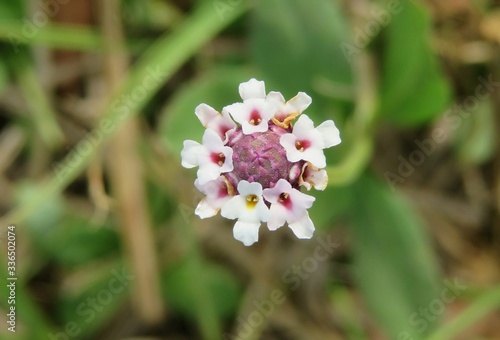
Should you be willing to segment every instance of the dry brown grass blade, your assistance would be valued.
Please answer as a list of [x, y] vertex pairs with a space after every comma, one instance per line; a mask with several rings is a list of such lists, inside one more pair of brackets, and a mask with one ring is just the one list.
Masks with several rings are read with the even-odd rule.
[[[137, 148], [140, 134], [137, 118], [135, 117], [124, 124], [117, 132], [111, 143], [108, 157], [109, 165], [110, 180], [116, 204], [116, 210], [128, 258], [135, 276], [135, 285], [133, 295], [138, 314], [143, 321], [153, 324], [162, 321], [164, 314], [164, 308], [162, 302], [159, 283], [158, 263], [151, 223], [148, 211], [144, 182], [142, 164]], [[102, 28], [108, 50], [106, 56], [106, 76], [110, 91], [116, 90], [119, 86], [128, 67], [128, 58], [124, 52], [123, 45], [124, 38], [120, 20], [115, 14], [120, 12], [120, 0], [102, 0], [100, 4], [102, 23]]]

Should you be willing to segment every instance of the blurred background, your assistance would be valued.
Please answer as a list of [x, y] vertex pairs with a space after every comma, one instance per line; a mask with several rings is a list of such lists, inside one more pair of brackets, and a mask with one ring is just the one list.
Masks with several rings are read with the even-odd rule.
[[[350, 0], [258, 0], [24, 0], [0, 2], [0, 209], [1, 244], [0, 337], [6, 339], [458, 339], [500, 339], [500, 1], [488, 0]], [[314, 99], [306, 113], [317, 123], [333, 118], [341, 132], [342, 144], [327, 151], [329, 184], [325, 191], [311, 193], [317, 198], [310, 214], [317, 228], [312, 240], [297, 240], [287, 227], [272, 233], [262, 226], [259, 242], [248, 248], [232, 237], [232, 222], [218, 216], [201, 221], [193, 212], [202, 195], [194, 187], [195, 172], [179, 166], [183, 140], [201, 140], [203, 128], [194, 114], [195, 106], [204, 102], [217, 109], [239, 100], [238, 84], [252, 78], [266, 81], [266, 91], [281, 91], [287, 99], [304, 90]], [[15, 288], [7, 286], [16, 278]]]

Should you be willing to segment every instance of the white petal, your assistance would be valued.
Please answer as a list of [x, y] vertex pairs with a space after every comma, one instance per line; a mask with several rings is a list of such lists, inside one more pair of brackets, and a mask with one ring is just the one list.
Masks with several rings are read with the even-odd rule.
[[202, 103], [195, 108], [195, 113], [204, 127], [207, 127], [208, 124], [215, 119], [221, 115], [215, 110], [215, 109], [208, 105], [204, 103]]
[[[212, 180], [216, 179], [221, 172], [227, 172], [232, 171], [234, 167], [232, 160], [233, 152], [232, 148], [223, 145], [223, 143], [219, 135], [214, 131], [210, 129], [206, 129], [203, 138], [203, 146], [205, 150], [204, 152], [199, 152], [198, 157], [198, 164], [200, 168], [199, 172], [210, 171], [214, 172], [213, 165], [216, 165], [218, 169], [218, 174], [215, 178], [213, 174], [207, 175]], [[219, 155], [221, 152], [224, 156], [224, 162], [221, 166], [218, 162], [214, 163], [213, 154]], [[207, 182], [204, 180], [202, 184]], [[203, 178], [207, 176], [202, 175]]]
[[268, 129], [268, 122], [263, 120], [260, 124], [256, 125], [251, 124], [246, 121], [244, 121], [240, 124], [242, 124], [242, 130], [245, 135], [254, 134], [252, 133], [266, 132]]
[[239, 87], [239, 93], [242, 99], [245, 100], [255, 98], [262, 98], [262, 99], [266, 97], [265, 90], [265, 84], [263, 81], [259, 81], [254, 78], [253, 78], [248, 81], [240, 84]]
[[201, 122], [203, 126], [216, 132], [223, 141], [226, 142], [228, 138], [228, 134], [235, 129], [237, 126], [234, 121], [230, 117], [228, 112], [223, 110], [222, 114], [218, 113], [215, 109], [206, 104], [200, 104], [195, 108], [195, 113]]
[[209, 182], [204, 185], [200, 185], [199, 180], [195, 180], [195, 187], [201, 192], [208, 196], [213, 197], [222, 197], [230, 195], [228, 186], [227, 181], [223, 176], [219, 176], [217, 179]]
[[240, 195], [238, 195], [233, 197], [222, 207], [221, 211], [221, 215], [226, 218], [231, 219], [235, 219], [239, 217], [243, 212], [246, 207], [246, 202], [245, 198]]
[[249, 195], [255, 195], [259, 197], [262, 196], [262, 186], [261, 184], [257, 182], [253, 182], [251, 183], [245, 180], [241, 180], [238, 184], [237, 188], [239, 195], [245, 196], [245, 197]]
[[222, 118], [220, 122], [217, 127], [219, 129], [218, 133], [224, 135], [220, 137], [224, 140], [225, 144], [228, 140], [231, 133], [235, 131], [237, 127], [237, 125], [230, 116], [229, 112], [223, 109], [222, 114]]
[[[226, 204], [222, 209], [226, 210], [221, 212], [222, 216], [229, 218], [231, 218], [226, 216], [235, 216], [240, 221], [252, 223], [261, 222], [267, 222], [270, 216], [269, 209], [265, 204], [262, 197], [258, 197], [259, 201], [254, 205], [247, 204], [246, 196], [238, 195], [239, 199], [239, 203], [231, 204], [228, 209], [226, 207], [233, 199]], [[234, 208], [234, 212], [230, 212], [226, 211], [230, 208]]]
[[237, 221], [234, 226], [233, 230], [233, 234], [234, 238], [242, 242], [245, 246], [249, 246], [258, 241], [258, 232], [261, 224], [260, 222], [252, 223]]
[[[251, 99], [243, 103], [235, 103], [225, 107], [224, 109], [228, 111], [236, 122], [240, 123], [244, 134], [251, 134], [257, 132], [264, 132], [268, 130], [268, 121], [273, 117], [274, 113], [273, 106], [261, 99]], [[261, 122], [256, 122], [258, 118]], [[251, 123], [252, 119], [254, 123]]]
[[[243, 222], [250, 222], [254, 223], [259, 222], [266, 222], [269, 218], [269, 209], [264, 202], [262, 195], [262, 187], [260, 183], [256, 182], [250, 183], [247, 181], [242, 180], [238, 185], [238, 189], [239, 195], [232, 198], [222, 207], [221, 214], [224, 217], [231, 219], [237, 218]], [[257, 202], [250, 203], [246, 200], [248, 195], [256, 196]]]
[[285, 104], [285, 99], [281, 93], [280, 92], [272, 91], [266, 96], [266, 101], [277, 107], [283, 107]]
[[314, 128], [314, 124], [313, 122], [307, 115], [303, 114], [297, 120], [294, 126], [293, 127], [293, 131], [292, 133], [299, 139], [310, 139], [312, 132], [313, 134]]
[[291, 223], [289, 222], [288, 224], [290, 228], [298, 238], [303, 239], [310, 239], [313, 235], [315, 228], [313, 223], [309, 216], [309, 215], [306, 210], [306, 212], [301, 218], [296, 220]]
[[183, 167], [188, 168], [192, 168], [199, 165], [199, 158], [204, 149], [203, 146], [196, 142], [191, 140], [186, 140], [183, 144], [184, 146], [181, 152], [182, 163], [181, 163]]
[[328, 148], [337, 145], [341, 143], [340, 134], [339, 130], [337, 128], [332, 120], [328, 120], [320, 124], [316, 129], [321, 133], [323, 140], [324, 148]]
[[289, 192], [291, 200], [292, 200], [294, 206], [293, 210], [295, 207], [299, 209], [304, 210], [311, 208], [315, 199], [315, 197], [301, 192], [299, 190], [292, 188], [290, 192]]
[[296, 162], [302, 159], [302, 153], [296, 148], [295, 144], [297, 140], [296, 136], [290, 133], [286, 133], [280, 137], [280, 144], [282, 145], [286, 152], [286, 154], [288, 161], [292, 162]]
[[306, 109], [307, 109], [312, 102], [312, 100], [310, 96], [303, 92], [299, 92], [296, 96], [291, 99], [286, 103], [284, 111], [288, 114], [297, 113], [301, 113]]
[[[268, 228], [276, 228], [282, 225], [285, 221], [292, 222], [298, 219], [307, 212], [307, 211], [312, 205], [315, 200], [314, 196], [307, 195], [292, 187], [290, 183], [284, 179], [280, 179], [273, 188], [265, 189], [263, 192], [264, 198], [272, 204], [270, 209], [271, 217], [268, 223]], [[287, 194], [288, 198], [284, 201], [281, 196], [283, 194]]]
[[219, 210], [220, 208], [215, 207], [210, 204], [210, 201], [205, 197], [200, 201], [195, 210], [195, 214], [201, 218], [203, 219], [215, 216]]
[[279, 179], [278, 181], [273, 188], [267, 188], [263, 190], [263, 195], [266, 200], [272, 204], [277, 203], [282, 193], [289, 193], [292, 189], [291, 184], [287, 181], [284, 179]]
[[234, 168], [233, 161], [232, 163], [233, 150], [232, 148], [225, 146], [224, 146], [221, 151], [224, 155], [225, 158], [224, 163], [220, 168], [220, 172], [222, 172], [223, 173], [232, 171]]
[[216, 164], [212, 163], [203, 163], [205, 164], [201, 164], [197, 172], [197, 178], [200, 184], [200, 185], [204, 185], [210, 181], [215, 180], [220, 176], [221, 172], [221, 167]]
[[317, 190], [323, 191], [327, 187], [328, 177], [327, 172], [314, 167], [311, 163], [304, 165], [301, 176], [299, 180], [299, 184], [306, 187], [308, 191], [313, 187]]
[[301, 159], [308, 161], [318, 168], [324, 168], [326, 165], [326, 158], [322, 149], [320, 148], [315, 147], [311, 147], [299, 153], [302, 155]]
[[221, 137], [214, 131], [210, 129], [206, 129], [202, 138], [203, 147], [204, 145], [209, 151], [214, 152], [220, 152], [224, 146]]
[[262, 197], [259, 197], [260, 200], [259, 201], [255, 207], [254, 210], [255, 210], [255, 214], [258, 219], [263, 222], [267, 222], [268, 221], [270, 217], [270, 213], [269, 209], [265, 203], [264, 202]]
[[283, 226], [286, 221], [287, 215], [287, 209], [282, 206], [283, 205], [277, 204], [272, 204], [270, 210], [270, 218], [267, 224], [269, 230], [273, 231]]
[[216, 180], [210, 181], [204, 185], [201, 185], [198, 179], [195, 181], [195, 185], [198, 190], [206, 195], [199, 203], [194, 213], [201, 218], [205, 218], [214, 216], [232, 197], [229, 193], [227, 185], [225, 180], [223, 176], [219, 176]]

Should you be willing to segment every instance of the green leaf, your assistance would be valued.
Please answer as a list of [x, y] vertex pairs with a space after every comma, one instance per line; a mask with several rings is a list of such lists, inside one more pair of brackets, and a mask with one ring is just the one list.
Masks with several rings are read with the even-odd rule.
[[[60, 197], [47, 201], [34, 213], [29, 217], [23, 225], [27, 232], [33, 245], [44, 255], [33, 259], [37, 261], [44, 257], [53, 259], [63, 265], [71, 267], [78, 266], [103, 257], [119, 250], [119, 241], [117, 233], [107, 226], [99, 225], [92, 225], [87, 218], [81, 217], [69, 211]], [[38, 194], [32, 184], [25, 182], [19, 187], [17, 195], [20, 204], [34, 195]]]
[[[342, 14], [336, 2], [325, 0], [310, 1], [302, 0], [265, 0], [258, 3], [255, 13], [251, 33], [251, 51], [256, 64], [264, 72], [264, 79], [271, 89], [283, 92], [286, 98], [293, 96], [299, 91], [304, 91], [313, 97], [313, 103], [322, 101], [317, 91], [319, 84], [335, 84], [339, 88], [351, 87], [353, 80], [350, 66], [340, 47], [342, 43], [349, 41], [348, 30]], [[318, 114], [324, 110], [316, 109]]]
[[1, 21], [10, 20], [20, 20], [22, 17], [24, 10], [24, 1], [15, 1], [7, 2], [5, 1], [0, 3], [0, 19]]
[[[48, 236], [45, 245], [49, 247], [45, 248], [58, 262], [65, 266], [72, 267], [80, 266], [90, 262], [100, 260], [113, 253], [118, 254], [120, 247], [120, 241], [116, 232], [107, 226], [93, 225], [86, 219], [76, 216], [68, 216], [49, 233], [53, 235], [50, 239]], [[63, 248], [56, 246], [64, 244]]]
[[238, 91], [238, 87], [240, 83], [246, 81], [252, 77], [250, 73], [242, 70], [241, 67], [228, 67], [217, 69], [210, 73], [187, 84], [182, 88], [178, 90], [176, 95], [165, 109], [160, 126], [160, 135], [168, 147], [180, 157], [180, 153], [183, 147], [183, 142], [188, 139], [193, 140], [200, 141], [205, 129], [201, 124], [194, 112], [194, 110], [198, 104], [205, 103], [213, 107], [220, 112], [224, 106], [241, 100]]
[[385, 33], [385, 49], [383, 55], [383, 65], [381, 81], [381, 104], [380, 115], [391, 122], [406, 126], [423, 124], [440, 114], [450, 102], [451, 90], [449, 85], [439, 68], [437, 60], [430, 46], [430, 34], [432, 26], [429, 14], [418, 5], [412, 2], [405, 2], [401, 12], [393, 15], [391, 22]]
[[193, 269], [197, 267], [192, 264], [192, 260], [188, 259], [189, 260], [179, 263], [165, 272], [163, 280], [163, 290], [170, 307], [189, 318], [195, 320], [200, 312], [204, 310], [202, 304], [205, 297], [201, 297], [197, 287], [200, 283], [206, 287], [216, 314], [219, 319], [231, 317], [236, 311], [241, 295], [241, 290], [239, 284], [231, 274], [221, 267], [203, 261], [201, 265], [202, 271], [193, 273]]
[[[64, 201], [58, 196], [49, 200], [41, 198], [44, 203], [35, 209], [26, 220], [24, 224], [30, 233], [36, 233], [40, 235], [43, 235], [61, 220], [64, 213]], [[42, 194], [38, 191], [35, 183], [30, 181], [25, 181], [20, 183], [16, 190], [16, 202], [20, 205], [26, 204], [26, 202], [36, 197], [42, 196]]]
[[[461, 120], [462, 124], [458, 127], [457, 136], [455, 142], [459, 159], [464, 163], [473, 164], [482, 164], [490, 160], [495, 155], [495, 133], [494, 110], [494, 105], [491, 99], [478, 101], [478, 108], [469, 113], [471, 116], [464, 116]], [[467, 112], [463, 111], [460, 113], [464, 114]]]
[[2, 62], [0, 62], [0, 95], [6, 87], [8, 83], [9, 79], [8, 71], [6, 65]]
[[323, 191], [316, 191], [313, 189], [313, 193], [305, 193], [313, 195], [316, 199], [312, 207], [309, 211], [310, 216], [316, 228], [321, 229], [329, 228], [334, 220], [348, 213], [351, 206], [352, 206], [354, 197], [352, 187], [348, 186], [342, 187], [328, 187]]
[[70, 289], [63, 290], [61, 291], [55, 304], [56, 308], [56, 315], [59, 320], [61, 327], [60, 332], [67, 332], [67, 338], [86, 339], [95, 338], [97, 333], [114, 317], [123, 306], [129, 297], [129, 290], [135, 277], [128, 272], [123, 264], [115, 262], [113, 268], [107, 268], [103, 271], [101, 267], [97, 270], [88, 271], [81, 276], [86, 281], [84, 285], [75, 285]]
[[424, 330], [412, 319], [421, 307], [429, 305], [437, 296], [438, 273], [435, 265], [436, 261], [429, 245], [429, 241], [417, 216], [402, 198], [389, 192], [382, 184], [366, 176], [360, 179], [355, 186], [355, 200], [352, 230], [353, 236], [356, 280], [367, 304], [378, 321], [384, 328], [391, 339], [395, 339], [405, 332], [417, 338], [422, 338], [424, 332], [430, 331], [433, 327], [430, 322]]

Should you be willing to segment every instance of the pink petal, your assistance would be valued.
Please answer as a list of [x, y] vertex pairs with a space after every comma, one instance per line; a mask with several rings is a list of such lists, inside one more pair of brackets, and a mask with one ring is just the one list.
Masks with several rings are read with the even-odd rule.
[[228, 133], [235, 130], [237, 126], [226, 111], [223, 110], [222, 114], [221, 114], [207, 104], [200, 104], [195, 108], [195, 113], [199, 119], [203, 126], [216, 132], [223, 141], [226, 142], [228, 138]]

